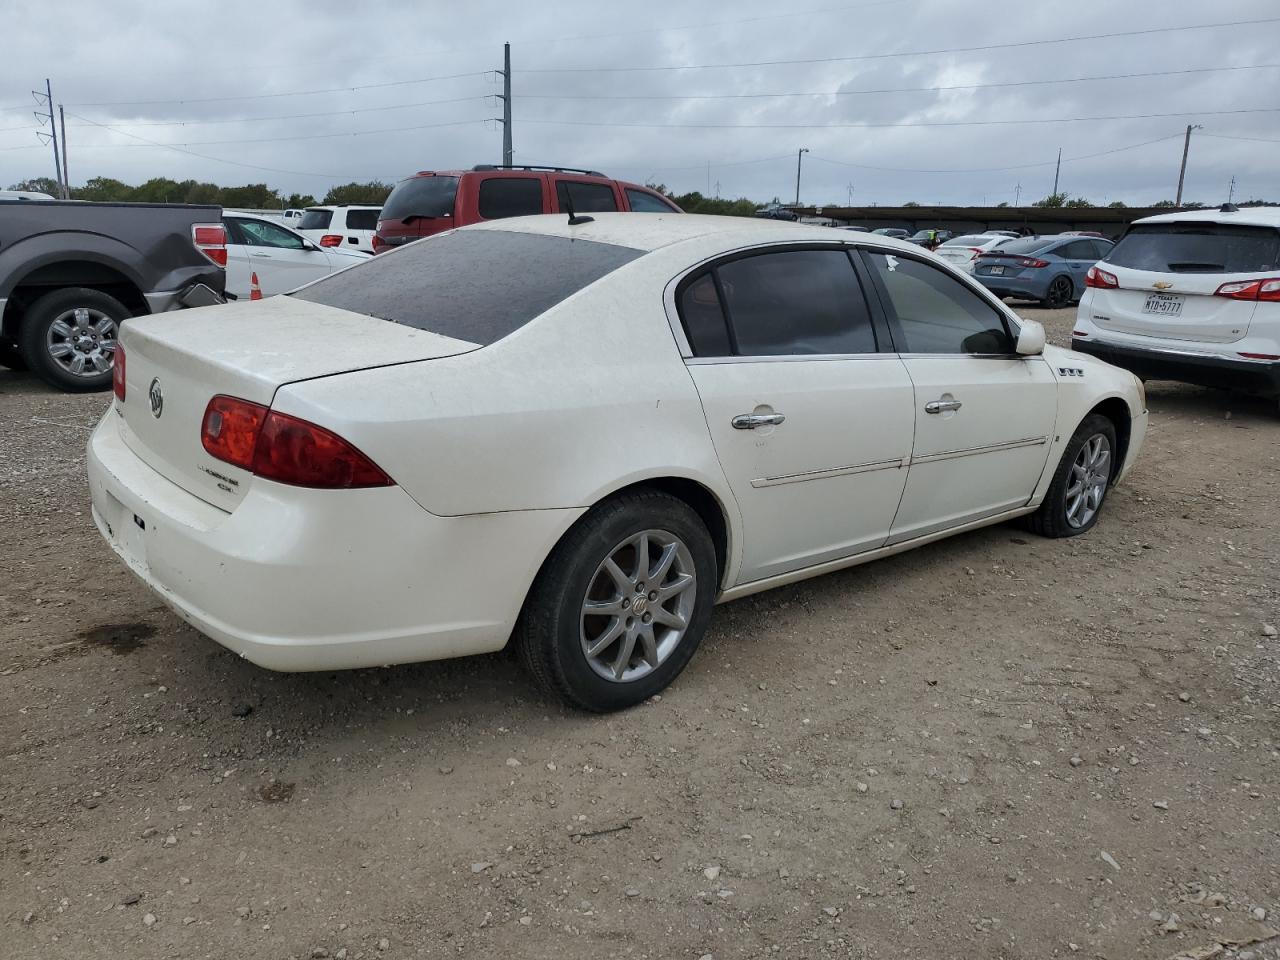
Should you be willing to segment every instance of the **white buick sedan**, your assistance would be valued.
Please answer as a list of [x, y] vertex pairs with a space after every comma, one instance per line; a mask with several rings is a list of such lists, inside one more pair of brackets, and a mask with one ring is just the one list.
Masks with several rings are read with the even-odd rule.
[[88, 444], [95, 523], [126, 564], [186, 620], [236, 653], [277, 671], [351, 668], [483, 653], [515, 643], [536, 678], [574, 705], [599, 712], [632, 705], [665, 688], [693, 657], [716, 603], [893, 554], [961, 531], [1016, 518], [1050, 538], [1082, 534], [1096, 523], [1108, 491], [1131, 467], [1147, 430], [1144, 391], [1135, 376], [1089, 357], [1045, 345], [1042, 327], [1019, 317], [972, 280], [916, 246], [888, 238], [771, 221], [689, 216], [603, 214], [571, 224], [559, 215], [503, 220], [438, 234], [274, 299], [131, 319], [121, 332], [113, 403]]

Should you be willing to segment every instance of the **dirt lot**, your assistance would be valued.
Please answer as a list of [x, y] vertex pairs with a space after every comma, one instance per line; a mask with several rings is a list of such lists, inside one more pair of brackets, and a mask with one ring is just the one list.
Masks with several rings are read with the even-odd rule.
[[[693, 666], [660, 701], [611, 718], [573, 714], [537, 694], [509, 656], [340, 674], [274, 675], [239, 660], [181, 623], [132, 579], [101, 542], [89, 518], [81, 446], [107, 398], [55, 395], [27, 376], [0, 371], [0, 954], [13, 958], [605, 957], [1164, 958], [1229, 940], [1274, 939], [1225, 949], [1223, 956], [1280, 958], [1280, 797], [1280, 641], [1263, 624], [1280, 624], [1280, 421], [1264, 403], [1170, 384], [1150, 385], [1151, 430], [1141, 462], [1089, 537], [1054, 543], [1005, 525], [722, 607]], [[1074, 312], [1032, 311], [1062, 343]]]

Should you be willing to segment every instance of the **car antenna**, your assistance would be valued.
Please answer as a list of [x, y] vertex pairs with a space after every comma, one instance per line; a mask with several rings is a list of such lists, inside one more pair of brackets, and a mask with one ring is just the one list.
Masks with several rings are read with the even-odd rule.
[[575, 226], [591, 222], [594, 222], [594, 218], [586, 215], [580, 216], [575, 214], [571, 197], [571, 192], [566, 188], [565, 195], [565, 205], [567, 209], [568, 217], [568, 225]]

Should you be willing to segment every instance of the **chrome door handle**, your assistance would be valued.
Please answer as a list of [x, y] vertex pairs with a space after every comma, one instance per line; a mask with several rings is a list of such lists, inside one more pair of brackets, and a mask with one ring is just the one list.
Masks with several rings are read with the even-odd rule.
[[749, 430], [768, 425], [777, 425], [784, 422], [786, 416], [776, 413], [771, 414], [743, 414], [733, 417], [731, 421], [732, 428], [743, 430]]
[[925, 412], [929, 414], [939, 414], [943, 412], [954, 411], [959, 410], [963, 404], [957, 400], [937, 400], [926, 403], [925, 408]]
[[270, 254], [259, 252], [254, 252], [251, 256], [258, 258], [271, 258]]

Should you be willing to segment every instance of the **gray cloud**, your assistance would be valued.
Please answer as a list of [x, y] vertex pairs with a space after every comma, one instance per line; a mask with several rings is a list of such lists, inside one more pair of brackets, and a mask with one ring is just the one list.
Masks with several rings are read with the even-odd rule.
[[[228, 183], [264, 181], [281, 190], [321, 193], [332, 183], [497, 161], [500, 150], [495, 78], [504, 39], [513, 41], [516, 160], [593, 167], [624, 178], [762, 199], [793, 196], [796, 149], [808, 146], [801, 195], [811, 203], [859, 203], [1011, 203], [1020, 183], [1024, 202], [1050, 192], [1056, 151], [1063, 149], [1062, 190], [1098, 201], [1150, 202], [1173, 196], [1185, 124], [1203, 123], [1193, 142], [1186, 196], [1217, 203], [1237, 176], [1237, 197], [1280, 197], [1276, 157], [1280, 112], [1226, 113], [1275, 105], [1280, 23], [979, 51], [717, 69], [616, 72], [604, 68], [868, 56], [1270, 17], [1280, 14], [1273, 0], [1235, 0], [1204, 8], [1145, 0], [992, 7], [942, 0], [808, 4], [794, 12], [760, 0], [692, 5], [657, 0], [646, 5], [470, 3], [165, 2], [20, 1], [5, 13], [10, 35], [0, 79], [0, 108], [20, 105], [50, 75], [56, 99], [67, 105], [72, 177], [111, 176], [135, 183], [157, 175]], [[38, 145], [26, 109], [0, 112], [0, 183], [51, 173], [50, 151]], [[1034, 85], [862, 94], [851, 91], [909, 87], [945, 87], [1207, 68], [1214, 72]], [[952, 125], [986, 121], [1107, 117], [1132, 118], [1026, 124]], [[813, 93], [787, 98], [669, 99], [765, 93]], [[1160, 142], [1089, 159], [1075, 159], [1162, 138]], [[1139, 114], [1206, 114], [1142, 119]]]

